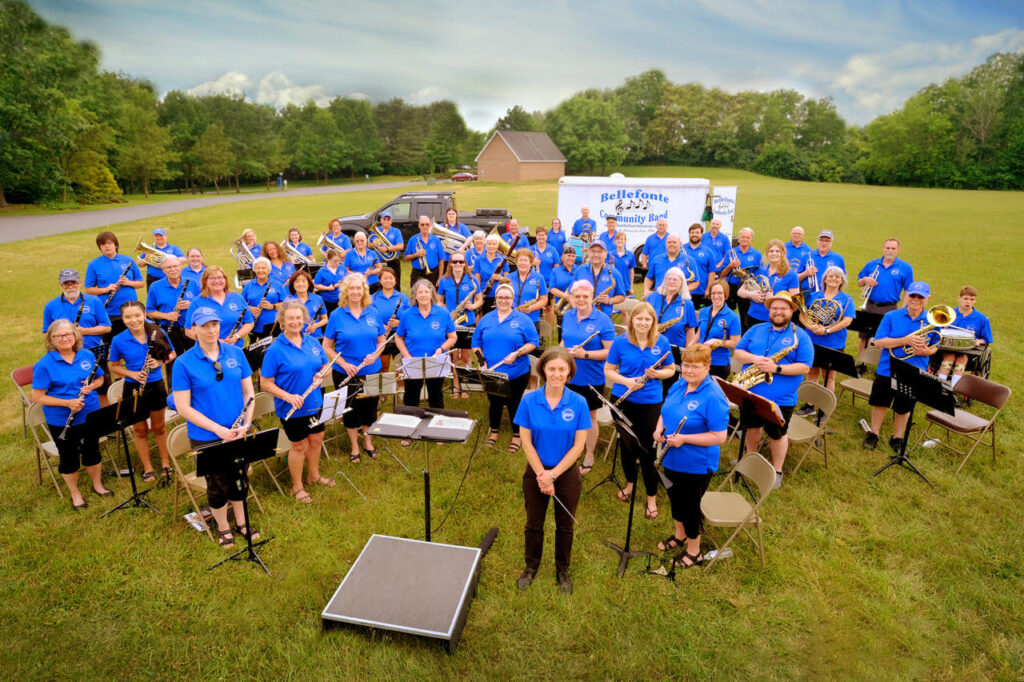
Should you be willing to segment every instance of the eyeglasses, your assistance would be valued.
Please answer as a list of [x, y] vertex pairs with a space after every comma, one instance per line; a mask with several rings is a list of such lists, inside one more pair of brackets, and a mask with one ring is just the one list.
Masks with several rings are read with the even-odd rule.
[[216, 381], [219, 382], [223, 379], [224, 375], [222, 366], [219, 361], [214, 361], [213, 366], [216, 372]]
[[73, 338], [76, 335], [73, 333], [62, 333], [60, 334], [54, 334], [53, 337], [55, 339]]

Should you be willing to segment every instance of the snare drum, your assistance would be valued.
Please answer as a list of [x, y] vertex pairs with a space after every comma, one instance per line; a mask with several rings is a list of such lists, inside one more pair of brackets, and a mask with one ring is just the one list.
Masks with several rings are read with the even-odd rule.
[[944, 329], [940, 331], [940, 336], [939, 349], [945, 351], [961, 351], [973, 349], [975, 345], [975, 336], [972, 331], [964, 329], [955, 328], [953, 329]]

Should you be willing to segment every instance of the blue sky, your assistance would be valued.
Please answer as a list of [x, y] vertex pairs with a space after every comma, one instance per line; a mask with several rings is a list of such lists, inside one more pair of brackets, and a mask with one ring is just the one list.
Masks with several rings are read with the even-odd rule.
[[618, 2], [605, 1], [527, 0], [508, 2], [280, 0], [276, 1], [34, 0], [31, 4], [46, 20], [67, 27], [76, 39], [91, 41], [101, 48], [103, 68], [151, 80], [161, 93], [174, 89], [203, 93], [233, 89], [254, 100], [279, 106], [312, 98], [322, 104], [335, 96], [365, 97], [377, 102], [398, 96], [418, 105], [445, 98], [455, 100], [470, 127], [485, 131], [512, 105], [544, 110], [586, 87], [616, 87], [627, 77], [657, 66], [675, 83], [696, 82], [730, 91], [792, 88], [812, 97], [832, 97], [847, 122], [862, 123], [897, 108], [921, 86], [965, 73], [992, 53], [1024, 51], [1024, 4], [1010, 0], [1000, 2], [788, 0], [698, 0]]

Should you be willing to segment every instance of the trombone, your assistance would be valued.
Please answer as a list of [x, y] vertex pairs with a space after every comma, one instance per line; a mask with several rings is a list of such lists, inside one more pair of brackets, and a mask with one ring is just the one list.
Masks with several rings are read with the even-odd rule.
[[161, 268], [163, 263], [167, 258], [167, 254], [165, 254], [154, 247], [143, 242], [141, 237], [134, 249], [138, 259], [143, 261], [146, 266], [151, 267]]
[[397, 253], [389, 250], [394, 246], [376, 223], [369, 228], [369, 246], [377, 252], [382, 261], [389, 262], [393, 261], [398, 257]]

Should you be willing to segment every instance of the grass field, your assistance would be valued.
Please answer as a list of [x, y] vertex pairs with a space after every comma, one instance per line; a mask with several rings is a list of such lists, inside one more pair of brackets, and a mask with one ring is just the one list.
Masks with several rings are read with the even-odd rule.
[[[74, 515], [51, 488], [36, 485], [32, 449], [21, 436], [19, 399], [8, 381], [0, 389], [0, 475], [5, 483], [0, 530], [6, 540], [0, 558], [0, 665], [9, 679], [222, 678], [230, 675], [264, 679], [381, 678], [649, 679], [658, 678], [1022, 679], [1024, 669], [1024, 528], [1018, 508], [1023, 481], [1020, 397], [1015, 395], [1001, 420], [997, 463], [981, 450], [956, 477], [957, 457], [935, 450], [918, 450], [915, 460], [936, 485], [932, 490], [903, 470], [869, 477], [885, 461], [886, 451], [864, 452], [857, 420], [868, 414], [864, 403], [842, 402], [833, 419], [828, 470], [813, 456], [766, 504], [768, 563], [763, 568], [748, 543], [710, 573], [681, 572], [678, 585], [640, 574], [644, 562], [635, 559], [623, 580], [615, 578], [617, 558], [601, 541], [622, 542], [626, 511], [607, 484], [581, 500], [572, 572], [577, 592], [566, 598], [554, 585], [551, 532], [538, 581], [523, 594], [513, 584], [522, 567], [522, 456], [484, 449], [476, 456], [460, 498], [435, 541], [476, 546], [491, 525], [500, 527], [455, 657], [429, 641], [351, 630], [321, 633], [319, 613], [372, 532], [422, 538], [422, 451], [401, 449], [412, 476], [387, 456], [352, 467], [340, 453], [323, 466], [328, 476], [341, 467], [370, 499], [366, 504], [343, 483], [305, 507], [277, 494], [262, 474], [254, 482], [268, 510], [256, 525], [274, 539], [263, 554], [274, 574], [270, 579], [250, 565], [204, 570], [225, 553], [170, 516], [170, 489], [149, 496], [164, 514], [121, 512], [100, 522], [96, 517], [112, 504], [89, 495], [89, 512]], [[953, 303], [960, 285], [971, 282], [980, 288], [979, 309], [991, 317], [997, 341], [991, 378], [1016, 388], [1022, 367], [1017, 298], [1021, 282], [1023, 194], [793, 183], [726, 169], [624, 169], [627, 174], [696, 176], [739, 186], [737, 224], [755, 227], [757, 247], [800, 223], [811, 234], [830, 226], [851, 270], [880, 254], [883, 238], [898, 235], [918, 277], [932, 283], [932, 303]], [[0, 362], [7, 369], [36, 361], [42, 350], [39, 328], [43, 303], [59, 293], [55, 274], [60, 267], [84, 267], [96, 252], [91, 231], [2, 246]], [[159, 218], [177, 244], [203, 247], [209, 262], [232, 265], [226, 249], [246, 226], [269, 238], [296, 224], [309, 236], [322, 230], [329, 216], [366, 211], [393, 196], [391, 190], [322, 197], [292, 197], [197, 210]], [[513, 185], [471, 183], [457, 188], [460, 207], [505, 206], [528, 225], [549, 221], [557, 204], [555, 183]], [[430, 452], [435, 524], [451, 507], [472, 447], [444, 445]], [[668, 504], [662, 493], [658, 521], [637, 520], [634, 547], [650, 550], [671, 531]], [[148, 222], [116, 226], [123, 245], [150, 227]], [[485, 420], [484, 400], [449, 402]], [[585, 482], [596, 483], [610, 466], [601, 462]], [[110, 481], [121, 500], [128, 484]]]

